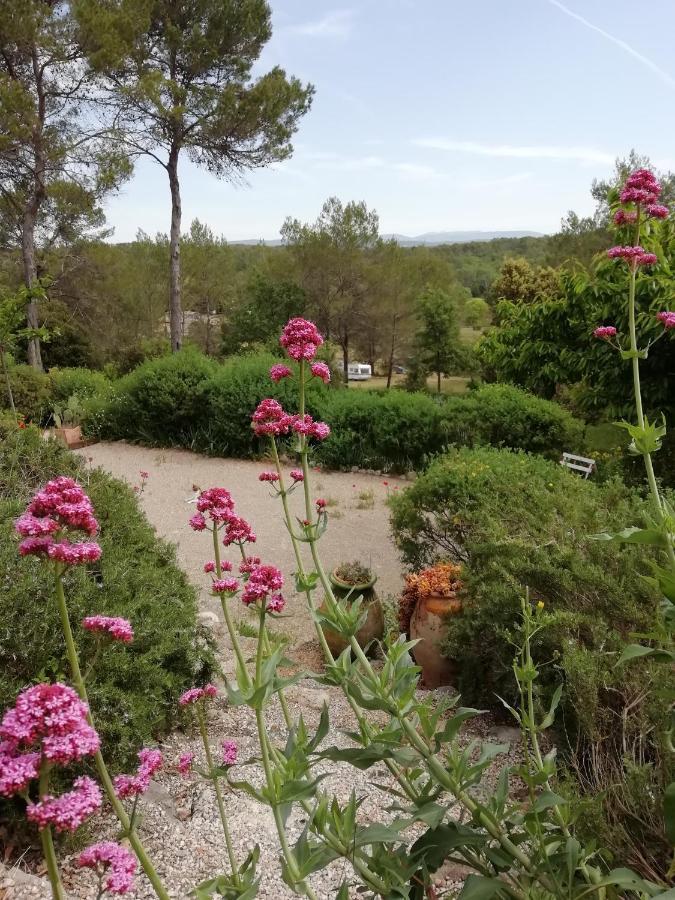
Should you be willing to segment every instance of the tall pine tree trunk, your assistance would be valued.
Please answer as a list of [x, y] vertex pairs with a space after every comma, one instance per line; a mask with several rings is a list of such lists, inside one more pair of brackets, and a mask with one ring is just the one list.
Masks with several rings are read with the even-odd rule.
[[391, 386], [395, 351], [396, 341], [396, 334], [397, 318], [395, 315], [392, 320], [392, 329], [390, 351], [388, 363], [387, 378], [387, 382], [386, 386], [388, 390]]
[[175, 146], [171, 148], [167, 165], [171, 194], [170, 264], [170, 300], [169, 307], [171, 348], [174, 353], [181, 349], [183, 335], [183, 320], [181, 302], [180, 241], [181, 218], [182, 212], [181, 206], [180, 187], [178, 175], [178, 163], [179, 149]]
[[349, 380], [349, 374], [348, 370], [349, 362], [349, 336], [345, 334], [342, 341], [343, 359], [343, 374], [344, 384], [348, 386]]
[[[35, 249], [35, 231], [38, 214], [46, 195], [46, 156], [44, 144], [44, 126], [46, 114], [46, 106], [42, 70], [39, 64], [37, 50], [33, 48], [32, 61], [37, 100], [36, 119], [32, 133], [32, 141], [35, 164], [32, 188], [24, 209], [21, 233], [23, 276], [25, 286], [30, 290], [37, 280], [37, 269]], [[39, 371], [43, 370], [39, 338], [33, 337], [28, 342], [28, 363]], [[35, 329], [39, 328], [39, 314], [37, 300], [31, 296], [28, 303], [26, 313], [29, 328]]]

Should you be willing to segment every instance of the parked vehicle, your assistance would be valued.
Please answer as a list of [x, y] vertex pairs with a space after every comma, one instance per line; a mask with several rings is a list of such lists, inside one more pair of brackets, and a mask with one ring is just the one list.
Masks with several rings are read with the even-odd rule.
[[357, 381], [358, 380], [369, 380], [372, 376], [372, 368], [369, 364], [355, 363], [350, 363], [348, 367], [348, 376], [349, 380]]

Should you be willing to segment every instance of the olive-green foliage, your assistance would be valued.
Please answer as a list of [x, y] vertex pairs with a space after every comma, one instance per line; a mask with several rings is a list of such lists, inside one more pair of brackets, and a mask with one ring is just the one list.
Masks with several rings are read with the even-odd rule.
[[653, 822], [659, 820], [660, 788], [674, 774], [666, 771], [669, 755], [662, 752], [667, 710], [652, 690], [653, 669], [647, 662], [616, 669], [615, 664], [623, 643], [631, 633], [652, 630], [659, 598], [643, 578], [652, 551], [641, 546], [624, 547], [592, 539], [592, 534], [643, 524], [648, 513], [646, 501], [615, 479], [597, 486], [540, 457], [500, 449], [455, 449], [436, 461], [406, 492], [391, 498], [393, 531], [405, 562], [414, 570], [442, 558], [462, 561], [466, 589], [463, 614], [448, 619], [447, 654], [459, 663], [459, 688], [466, 704], [500, 708], [498, 695], [514, 703], [513, 644], [520, 599], [527, 588], [533, 601], [543, 600], [550, 623], [535, 642], [536, 659], [542, 664], [536, 686], [539, 703], [546, 705], [556, 684], [564, 682], [563, 702], [557, 720], [559, 749], [565, 754], [584, 791], [599, 795], [621, 780], [626, 757], [652, 784], [632, 825], [624, 814], [613, 814], [607, 793], [597, 805], [613, 850], [625, 852], [627, 836], [665, 863], [667, 849], [662, 833], [654, 833]]
[[65, 590], [75, 637], [85, 670], [95, 651], [95, 640], [78, 627], [84, 615], [99, 613], [124, 616], [132, 622], [136, 636], [132, 644], [106, 646], [98, 657], [89, 682], [91, 704], [106, 756], [116, 770], [132, 765], [138, 747], [154, 740], [169, 728], [174, 718], [178, 696], [186, 687], [208, 676], [214, 660], [196, 621], [196, 595], [177, 565], [172, 547], [158, 539], [139, 510], [131, 488], [98, 470], [89, 472], [75, 458], [53, 442], [44, 442], [36, 428], [20, 429], [0, 422], [0, 564], [3, 586], [0, 597], [0, 645], [3, 654], [0, 669], [0, 708], [5, 708], [26, 685], [42, 680], [69, 679], [64, 642], [53, 597], [51, 566], [33, 557], [19, 558], [13, 523], [34, 491], [49, 478], [64, 474], [79, 478], [92, 499], [101, 528], [99, 539], [104, 553], [100, 562], [101, 586], [90, 567], [72, 567], [65, 580]]
[[[49, 413], [51, 406], [51, 399], [50, 382], [48, 376], [27, 365], [22, 364], [9, 367], [9, 376], [15, 405], [17, 412], [25, 416], [27, 420], [37, 423], [42, 422]], [[0, 409], [9, 409], [10, 405], [3, 377], [0, 383]]]
[[443, 408], [443, 434], [446, 442], [464, 446], [485, 444], [526, 450], [559, 459], [562, 451], [577, 452], [584, 447], [584, 425], [558, 405], [508, 385], [487, 385], [465, 396], [448, 398]]
[[110, 380], [104, 373], [86, 368], [78, 368], [52, 368], [49, 372], [49, 377], [51, 389], [51, 398], [53, 402], [59, 404], [67, 402], [74, 394], [82, 401], [95, 397], [103, 398], [111, 392], [112, 384]]

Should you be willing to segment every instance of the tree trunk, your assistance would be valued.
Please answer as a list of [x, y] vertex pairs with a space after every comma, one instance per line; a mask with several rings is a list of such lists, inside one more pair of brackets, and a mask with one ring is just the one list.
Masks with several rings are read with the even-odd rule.
[[440, 394], [441, 392], [441, 370], [437, 371], [437, 393]]
[[178, 176], [178, 162], [179, 148], [174, 146], [171, 149], [167, 166], [171, 193], [170, 265], [170, 300], [169, 305], [170, 327], [170, 337], [172, 353], [181, 349], [183, 335], [183, 322], [181, 302], [180, 243], [181, 216], [182, 212], [181, 208], [180, 187]]
[[392, 330], [390, 351], [388, 363], [387, 380], [386, 386], [388, 390], [391, 387], [395, 349], [397, 319], [394, 315], [392, 322]]
[[349, 375], [348, 371], [349, 359], [348, 351], [349, 345], [349, 336], [345, 335], [342, 340], [343, 360], [343, 374], [344, 384], [348, 386], [349, 380]]
[[16, 409], [13, 396], [9, 374], [7, 367], [4, 347], [0, 347], [0, 358], [2, 369], [6, 383], [7, 392], [11, 410], [15, 417], [16, 415]]

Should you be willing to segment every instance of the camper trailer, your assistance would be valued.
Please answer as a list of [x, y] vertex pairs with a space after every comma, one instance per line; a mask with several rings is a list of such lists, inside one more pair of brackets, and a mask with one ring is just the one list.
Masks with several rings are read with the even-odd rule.
[[361, 381], [370, 379], [372, 375], [372, 369], [369, 364], [357, 363], [350, 363], [348, 366], [348, 377], [350, 381]]

